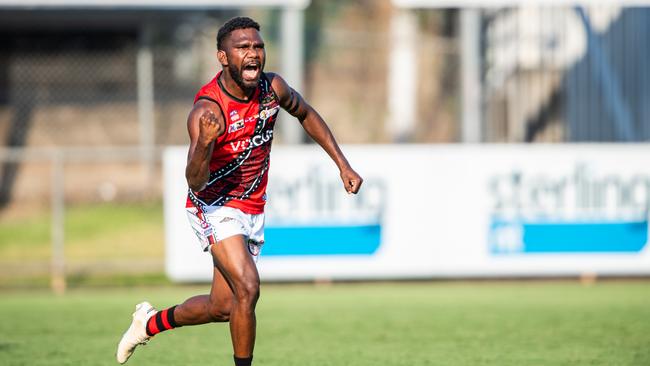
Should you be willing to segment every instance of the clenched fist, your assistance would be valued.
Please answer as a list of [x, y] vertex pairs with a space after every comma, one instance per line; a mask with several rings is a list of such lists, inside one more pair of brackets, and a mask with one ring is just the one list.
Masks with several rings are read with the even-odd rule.
[[207, 111], [202, 114], [199, 120], [199, 138], [205, 145], [209, 144], [224, 133], [225, 129], [224, 122], [218, 119], [215, 114], [211, 111]]
[[350, 168], [345, 169], [341, 170], [341, 178], [343, 182], [346, 191], [351, 194], [357, 194], [363, 182], [363, 180], [360, 175]]

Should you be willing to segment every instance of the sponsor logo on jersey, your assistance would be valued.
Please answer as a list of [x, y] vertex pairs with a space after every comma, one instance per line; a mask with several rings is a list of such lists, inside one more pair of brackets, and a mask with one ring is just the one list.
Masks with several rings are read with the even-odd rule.
[[273, 130], [267, 130], [259, 134], [255, 135], [248, 139], [230, 142], [230, 146], [234, 152], [244, 151], [250, 149], [261, 146], [268, 142], [272, 140], [273, 134]]
[[269, 107], [276, 103], [276, 99], [273, 93], [268, 93], [262, 98], [261, 103], [264, 108]]
[[237, 110], [232, 110], [229, 114], [232, 122], [235, 122], [241, 119], [241, 117], [239, 115]]
[[266, 120], [274, 115], [278, 112], [279, 108], [279, 107], [276, 106], [276, 107], [268, 109], [265, 109], [260, 112], [259, 116], [262, 120]]
[[235, 122], [230, 125], [228, 131], [230, 133], [236, 132], [244, 127], [244, 121], [242, 120], [237, 121], [239, 122]]

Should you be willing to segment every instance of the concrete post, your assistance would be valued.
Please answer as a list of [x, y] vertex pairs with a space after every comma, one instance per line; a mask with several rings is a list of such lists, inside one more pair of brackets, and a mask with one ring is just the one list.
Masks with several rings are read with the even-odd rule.
[[482, 142], [483, 136], [481, 117], [481, 93], [482, 89], [481, 76], [480, 27], [480, 10], [476, 8], [465, 8], [460, 11], [461, 64], [462, 106], [462, 111], [461, 142], [470, 143], [477, 143]]
[[393, 142], [404, 142], [410, 140], [414, 133], [417, 111], [417, 68], [416, 64], [417, 60], [417, 19], [413, 11], [409, 9], [395, 9], [390, 22], [390, 48], [388, 72], [388, 105], [389, 109], [386, 127]]
[[[303, 94], [304, 64], [304, 11], [302, 8], [288, 6], [283, 8], [282, 13], [281, 30], [282, 58], [282, 76], [293, 89]], [[284, 142], [290, 144], [298, 144], [305, 141], [304, 133], [298, 121], [294, 118], [284, 111], [281, 111], [279, 129]]]

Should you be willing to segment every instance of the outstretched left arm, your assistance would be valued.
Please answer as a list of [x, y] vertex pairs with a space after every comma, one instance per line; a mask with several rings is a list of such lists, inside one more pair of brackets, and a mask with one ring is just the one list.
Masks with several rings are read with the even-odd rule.
[[309, 136], [321, 146], [333, 160], [339, 169], [342, 181], [347, 192], [356, 194], [359, 190], [363, 182], [361, 176], [353, 170], [341, 150], [329, 128], [325, 122], [315, 109], [311, 106], [277, 74], [268, 74], [271, 78], [272, 86], [279, 99], [281, 107], [301, 122], [302, 126]]

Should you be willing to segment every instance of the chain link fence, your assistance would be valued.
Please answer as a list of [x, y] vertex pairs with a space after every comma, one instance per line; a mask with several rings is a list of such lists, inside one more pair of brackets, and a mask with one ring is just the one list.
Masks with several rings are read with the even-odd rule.
[[[0, 56], [0, 137], [4, 143], [0, 153], [0, 203], [2, 207], [0, 228], [0, 286], [44, 284], [51, 280], [55, 289], [65, 288], [64, 277], [80, 284], [99, 277], [129, 276], [162, 278], [164, 251], [161, 191], [160, 146], [187, 144], [186, 119], [196, 89], [204, 79], [201, 47], [207, 44], [199, 29], [193, 28], [189, 35], [198, 39], [185, 47], [177, 47], [185, 20], [180, 20], [169, 30], [162, 24], [152, 24], [147, 46], [151, 53], [153, 82], [154, 122], [150, 132], [153, 146], [143, 146], [138, 71], [138, 60], [143, 48], [143, 39], [137, 29], [112, 29], [84, 32], [70, 30], [2, 33], [3, 51]], [[202, 17], [200, 25], [218, 20], [209, 17]]]

